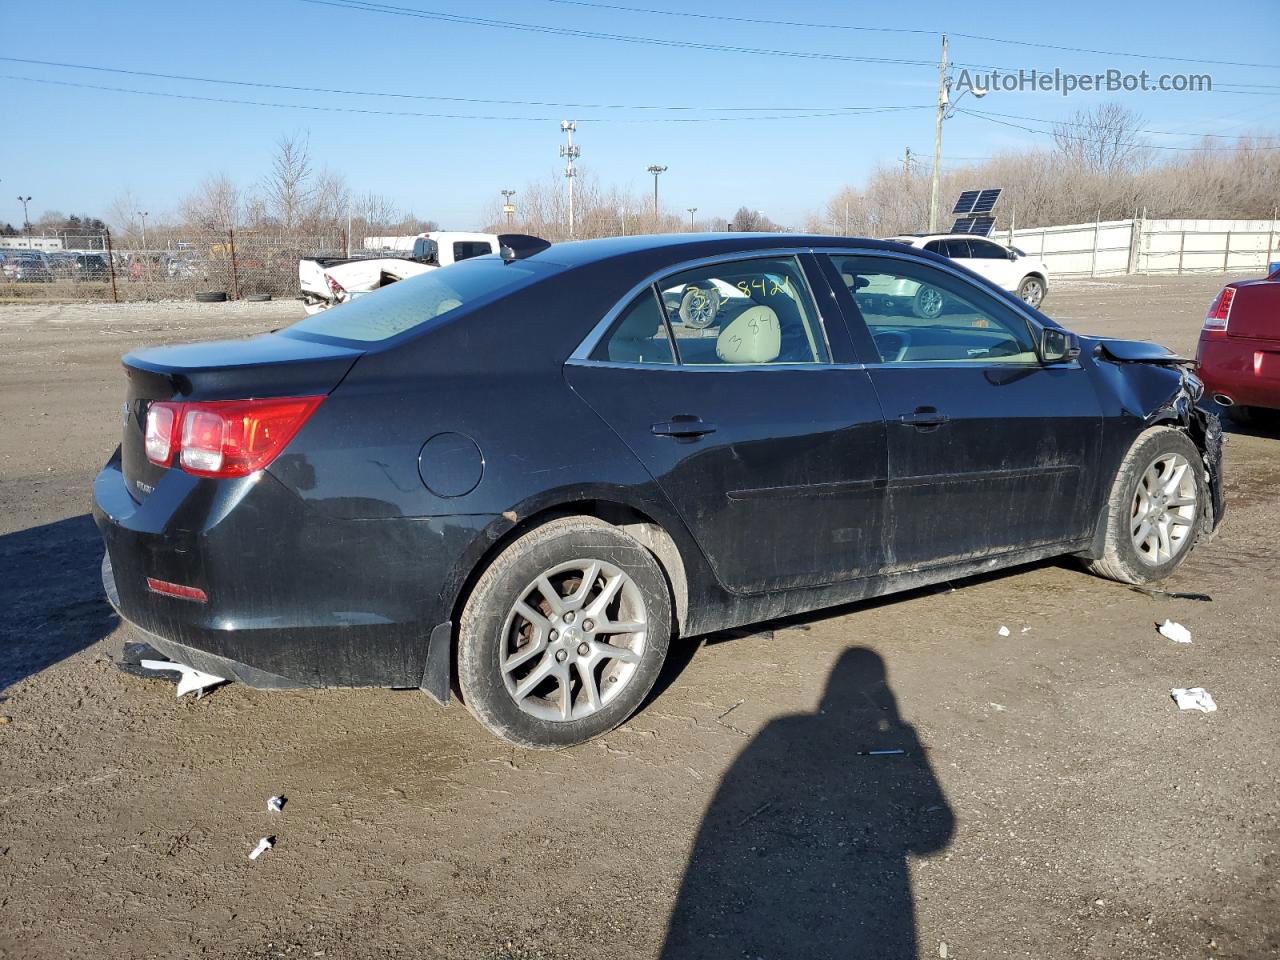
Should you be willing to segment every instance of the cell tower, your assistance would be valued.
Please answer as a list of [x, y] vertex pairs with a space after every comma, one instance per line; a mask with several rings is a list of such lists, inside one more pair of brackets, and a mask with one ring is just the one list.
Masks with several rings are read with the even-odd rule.
[[576, 121], [561, 121], [561, 131], [566, 135], [567, 143], [560, 146], [560, 156], [566, 160], [565, 175], [568, 181], [569, 235], [572, 239], [575, 235], [574, 188], [574, 180], [576, 176], [574, 165], [575, 160], [580, 156], [580, 148], [573, 143], [573, 136], [576, 130]]

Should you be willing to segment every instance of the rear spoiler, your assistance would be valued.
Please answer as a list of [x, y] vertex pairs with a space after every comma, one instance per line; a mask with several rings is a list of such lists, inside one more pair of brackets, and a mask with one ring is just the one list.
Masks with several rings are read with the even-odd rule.
[[526, 258], [547, 249], [551, 246], [550, 242], [532, 235], [518, 234], [499, 234], [498, 238], [501, 256], [508, 261]]

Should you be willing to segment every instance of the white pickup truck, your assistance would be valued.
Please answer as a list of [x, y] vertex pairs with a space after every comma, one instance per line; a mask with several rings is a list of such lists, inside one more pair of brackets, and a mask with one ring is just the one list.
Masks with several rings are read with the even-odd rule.
[[501, 252], [506, 247], [522, 254], [550, 245], [538, 238], [517, 234], [500, 235], [458, 232], [430, 232], [411, 238], [413, 246], [402, 251], [376, 252], [352, 258], [312, 257], [299, 259], [299, 280], [304, 308], [309, 315], [399, 281], [473, 257]]

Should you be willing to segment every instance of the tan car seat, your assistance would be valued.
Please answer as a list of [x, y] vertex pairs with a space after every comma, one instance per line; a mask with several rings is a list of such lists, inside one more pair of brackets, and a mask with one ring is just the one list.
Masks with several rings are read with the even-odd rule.
[[666, 338], [656, 339], [659, 323], [649, 311], [642, 309], [632, 309], [610, 338], [608, 345], [609, 360], [614, 362], [671, 364], [673, 360], [670, 346]]
[[755, 364], [770, 363], [777, 359], [781, 350], [781, 333], [777, 314], [769, 306], [757, 305], [746, 310], [722, 329], [717, 339], [716, 348], [717, 355], [722, 362], [732, 364]]

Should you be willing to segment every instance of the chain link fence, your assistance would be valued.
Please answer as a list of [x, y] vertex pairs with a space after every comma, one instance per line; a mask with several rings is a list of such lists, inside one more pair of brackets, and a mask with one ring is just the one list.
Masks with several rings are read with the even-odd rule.
[[229, 300], [261, 295], [284, 299], [298, 296], [298, 260], [307, 256], [342, 256], [346, 248], [345, 236], [292, 236], [254, 231], [231, 231], [199, 234], [173, 232], [122, 240], [107, 233], [78, 236], [38, 237], [0, 237], [0, 300], [81, 300], [134, 301], [191, 298], [198, 294], [225, 294]]

